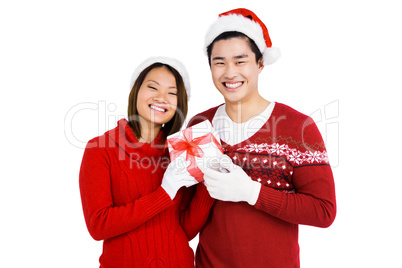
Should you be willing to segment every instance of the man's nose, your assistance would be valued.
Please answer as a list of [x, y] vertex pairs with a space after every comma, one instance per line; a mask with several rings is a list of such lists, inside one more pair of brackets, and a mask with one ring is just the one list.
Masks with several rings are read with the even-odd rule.
[[232, 79], [236, 77], [237, 75], [237, 69], [234, 65], [230, 64], [229, 63], [226, 67], [225, 72], [225, 77], [228, 79]]

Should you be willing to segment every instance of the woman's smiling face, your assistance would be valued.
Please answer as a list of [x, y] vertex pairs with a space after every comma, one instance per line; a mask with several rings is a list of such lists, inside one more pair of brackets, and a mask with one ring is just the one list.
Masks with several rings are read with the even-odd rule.
[[157, 67], [148, 72], [139, 90], [137, 98], [137, 110], [140, 117], [141, 123], [146, 123], [158, 127], [168, 122], [174, 117], [177, 106], [177, 89], [175, 77], [166, 67]]

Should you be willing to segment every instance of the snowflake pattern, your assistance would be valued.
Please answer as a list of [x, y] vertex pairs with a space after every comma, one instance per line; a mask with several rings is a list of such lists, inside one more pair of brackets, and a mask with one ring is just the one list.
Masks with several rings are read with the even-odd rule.
[[326, 151], [311, 151], [307, 150], [304, 152], [298, 151], [300, 150], [290, 148], [287, 144], [282, 144], [276, 143], [271, 144], [265, 143], [260, 144], [250, 144], [236, 150], [240, 151], [244, 151], [248, 153], [255, 152], [257, 153], [266, 152], [269, 154], [281, 156], [286, 158], [290, 162], [297, 164], [295, 165], [300, 165], [304, 163], [313, 164], [319, 164], [323, 163], [328, 164], [328, 156]]
[[284, 158], [271, 155], [271, 156], [264, 154], [264, 152], [257, 153], [255, 152], [247, 153], [241, 152], [234, 150], [236, 151], [227, 151], [225, 152], [233, 161], [236, 165], [241, 166], [246, 173], [254, 180], [266, 186], [279, 190], [285, 190], [290, 191], [294, 190], [294, 186], [292, 182], [293, 166]]

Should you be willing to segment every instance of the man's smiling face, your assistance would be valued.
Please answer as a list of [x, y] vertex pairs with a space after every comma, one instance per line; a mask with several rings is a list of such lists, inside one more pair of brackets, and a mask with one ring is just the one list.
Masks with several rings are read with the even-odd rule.
[[258, 95], [258, 76], [263, 68], [262, 64], [256, 62], [255, 55], [251, 49], [247, 39], [238, 37], [225, 40], [221, 40], [214, 43], [211, 53], [211, 68], [212, 78], [216, 88], [217, 88], [224, 97], [226, 103], [236, 103], [251, 100]]

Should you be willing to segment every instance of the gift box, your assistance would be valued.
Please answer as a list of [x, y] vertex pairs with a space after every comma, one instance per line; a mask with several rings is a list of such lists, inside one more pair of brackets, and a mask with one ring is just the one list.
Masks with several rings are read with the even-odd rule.
[[192, 126], [167, 137], [167, 144], [169, 151], [171, 162], [171, 164], [176, 165], [179, 169], [183, 162], [178, 160], [183, 160], [191, 162], [188, 167], [187, 165], [186, 171], [198, 181], [203, 182], [203, 174], [200, 167], [211, 167], [215, 163], [219, 163], [219, 159], [223, 154], [223, 152], [218, 133], [213, 128], [209, 120], [204, 121]]

